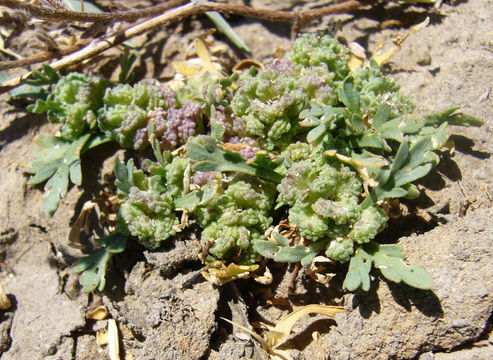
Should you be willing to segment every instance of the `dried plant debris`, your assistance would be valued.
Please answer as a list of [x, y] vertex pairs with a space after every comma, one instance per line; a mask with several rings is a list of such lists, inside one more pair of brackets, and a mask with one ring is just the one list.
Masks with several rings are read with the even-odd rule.
[[0, 310], [6, 310], [10, 309], [11, 305], [11, 303], [10, 299], [5, 293], [3, 289], [3, 287], [0, 283]]
[[[20, 68], [39, 63], [56, 59], [50, 65], [56, 69], [79, 64], [92, 58], [109, 49], [122, 44], [135, 47], [132, 38], [165, 25], [180, 22], [193, 15], [205, 14], [214, 24], [237, 48], [246, 54], [251, 53], [241, 39], [235, 33], [221, 14], [229, 14], [266, 20], [292, 23], [292, 34], [297, 33], [304, 25], [328, 15], [342, 13], [351, 13], [380, 1], [376, 0], [347, 1], [335, 3], [325, 3], [314, 9], [298, 11], [279, 11], [219, 2], [176, 0], [165, 1], [151, 6], [135, 9], [129, 9], [120, 4], [109, 11], [103, 11], [89, 1], [64, 0], [40, 1], [0, 0], [0, 53], [12, 59], [0, 62], [0, 70]], [[1, 85], [0, 90], [6, 91], [23, 84], [25, 79], [32, 75], [30, 71], [21, 76], [10, 78]], [[419, 3], [440, 6], [435, 0], [403, 0], [398, 3]]]
[[86, 318], [88, 319], [95, 320], [103, 320], [107, 318], [109, 313], [106, 307], [101, 305], [90, 311], [86, 314]]
[[[461, 113], [455, 108], [427, 115], [414, 114], [412, 101], [399, 91], [399, 86], [392, 77], [383, 75], [374, 59], [352, 69], [350, 50], [327, 33], [301, 35], [282, 59], [228, 77], [217, 65], [202, 39], [194, 42], [198, 71], [185, 71], [168, 84], [146, 79], [129, 85], [128, 62], [124, 83], [113, 83], [98, 77], [72, 73], [60, 76], [45, 99], [38, 99], [31, 111], [47, 112], [49, 120], [60, 125], [60, 135], [39, 138], [43, 149], [34, 153], [32, 183], [47, 181], [48, 199], [45, 204], [48, 215], [53, 215], [70, 182], [81, 184], [80, 154], [106, 141], [112, 141], [124, 148], [139, 151], [149, 149], [153, 157], [144, 159], [140, 169], [132, 159], [114, 162], [118, 201], [113, 210], [117, 211], [114, 234], [100, 240], [102, 251], [81, 261], [73, 270], [82, 273], [81, 280], [86, 291], [104, 288], [106, 267], [112, 255], [123, 251], [127, 240], [136, 240], [149, 249], [157, 249], [191, 224], [201, 229], [202, 260], [207, 266], [202, 274], [216, 284], [251, 276], [268, 284], [272, 276], [265, 266], [266, 261], [300, 263], [316, 281], [327, 283], [333, 275], [324, 273], [323, 263], [350, 263], [344, 286], [348, 290], [369, 289], [371, 268], [375, 267], [388, 280], [407, 284], [420, 289], [431, 289], [431, 277], [423, 268], [405, 264], [400, 246], [379, 244], [373, 239], [387, 226], [389, 202], [401, 198], [415, 198], [421, 193], [414, 183], [440, 162], [439, 152], [449, 145], [449, 125], [480, 126], [483, 121]], [[83, 215], [76, 228], [82, 229]]]
[[342, 307], [337, 306], [315, 305], [310, 305], [304, 306], [294, 311], [281, 320], [273, 327], [269, 327], [265, 339], [255, 332], [240, 324], [238, 324], [230, 320], [223, 318], [222, 319], [240, 328], [244, 331], [251, 335], [258, 341], [259, 341], [263, 348], [269, 355], [272, 360], [280, 359], [283, 360], [291, 360], [292, 358], [287, 351], [279, 348], [288, 339], [295, 324], [300, 318], [308, 314], [318, 314], [325, 315], [331, 318], [335, 318], [335, 315], [344, 311]]

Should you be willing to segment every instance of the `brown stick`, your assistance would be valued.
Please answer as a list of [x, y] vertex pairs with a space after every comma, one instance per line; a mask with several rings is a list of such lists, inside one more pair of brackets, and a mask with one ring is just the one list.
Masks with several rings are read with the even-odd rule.
[[318, 9], [298, 12], [292, 11], [277, 11], [265, 9], [257, 9], [246, 6], [208, 2], [198, 5], [206, 11], [215, 11], [247, 17], [251, 17], [264, 20], [286, 22], [293, 22], [300, 20], [303, 22], [323, 17], [323, 16], [331, 14], [349, 12], [362, 6], [362, 2], [357, 0], [351, 0], [340, 3], [331, 5]]
[[13, 9], [26, 11], [34, 17], [45, 20], [52, 21], [73, 21], [96, 22], [104, 23], [121, 21], [132, 22], [144, 18], [155, 16], [168, 10], [184, 4], [188, 2], [187, 0], [170, 0], [157, 5], [141, 9], [114, 12], [110, 13], [93, 13], [81, 12], [64, 9], [51, 8], [18, 1], [19, 0], [0, 0], [0, 5]]
[[45, 61], [63, 57], [73, 53], [79, 50], [88, 44], [92, 40], [88, 39], [79, 40], [79, 42], [75, 45], [71, 46], [64, 49], [60, 49], [56, 51], [47, 51], [39, 53], [27, 58], [17, 60], [7, 61], [0, 61], [0, 71], [3, 70], [28, 66], [37, 63]]
[[301, 268], [301, 262], [296, 262], [294, 265], [293, 271], [290, 278], [288, 285], [288, 293], [290, 294], [294, 294], [296, 289], [296, 280], [298, 275]]
[[[157, 5], [141, 9], [123, 11], [119, 11], [111, 13], [90, 13], [44, 7], [14, 0], [0, 0], [0, 5], [13, 9], [23, 10], [40, 19], [54, 21], [112, 22], [123, 21], [132, 22], [137, 20], [154, 16], [161, 14], [167, 10], [189, 2], [185, 0], [170, 0]], [[218, 11], [224, 13], [256, 18], [271, 21], [293, 22], [301, 18], [302, 22], [312, 20], [330, 14], [349, 12], [356, 9], [369, 2], [375, 2], [370, 0], [349, 0], [344, 2], [331, 5], [318, 9], [299, 12], [289, 11], [279, 11], [264, 9], [257, 9], [246, 6], [223, 3], [206, 2], [202, 3], [194, 4], [195, 9], [200, 9], [199, 13], [210, 11]]]

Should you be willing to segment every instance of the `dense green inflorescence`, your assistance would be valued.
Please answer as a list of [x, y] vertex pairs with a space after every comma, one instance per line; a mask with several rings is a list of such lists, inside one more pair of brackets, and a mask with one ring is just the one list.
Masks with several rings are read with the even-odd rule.
[[178, 156], [171, 159], [168, 152], [166, 159], [159, 164], [148, 161], [146, 165], [149, 169], [150, 176], [146, 174], [141, 170], [137, 170], [131, 159], [125, 165], [117, 159], [115, 166], [116, 183], [119, 197], [123, 200], [118, 213], [118, 231], [124, 234], [129, 234], [135, 237], [148, 248], [155, 249], [159, 247], [163, 241], [176, 234], [176, 229], [180, 222], [175, 211], [174, 201], [183, 195], [183, 185], [184, 174], [190, 161]]
[[[264, 257], [280, 262], [299, 262], [308, 266], [319, 253], [335, 261], [350, 263], [344, 288], [369, 290], [369, 273], [372, 266], [378, 268], [387, 279], [425, 289], [431, 287], [431, 277], [421, 268], [408, 266], [403, 262], [401, 249], [396, 245], [380, 245], [373, 240], [386, 226], [388, 219], [382, 206], [388, 199], [417, 197], [420, 192], [413, 182], [427, 174], [440, 161], [437, 152], [448, 142], [448, 124], [481, 126], [481, 121], [449, 109], [444, 112], [421, 116], [412, 114], [413, 106], [392, 77], [383, 75], [374, 61], [353, 71], [348, 68], [349, 50], [329, 34], [305, 34], [296, 40], [291, 51], [260, 70], [251, 69], [236, 77], [201, 74], [188, 78], [182, 87], [172, 90], [156, 81], [144, 80], [134, 84], [113, 84], [95, 77], [73, 73], [60, 79], [49, 99], [37, 102], [34, 111], [48, 111], [49, 118], [62, 124], [61, 132], [65, 142], [85, 136], [77, 147], [63, 146], [67, 154], [49, 154], [56, 163], [48, 164], [39, 157], [32, 168], [37, 184], [55, 174], [69, 176], [67, 165], [61, 171], [56, 166], [67, 158], [76, 170], [80, 164], [79, 154], [98, 144], [97, 136], [113, 140], [123, 147], [138, 150], [151, 146], [157, 161], [145, 160], [140, 171], [130, 159], [126, 165], [117, 160], [115, 167], [116, 181], [122, 203], [118, 212], [118, 232], [136, 238], [148, 248], [155, 249], [185, 227], [195, 223], [200, 229], [204, 260], [252, 264]], [[67, 179], [63, 191], [53, 191], [57, 201], [66, 193]]]
[[63, 124], [60, 130], [62, 137], [67, 140], [75, 140], [83, 135], [96, 126], [97, 114], [98, 110], [102, 105], [102, 99], [106, 88], [110, 86], [110, 82], [98, 77], [91, 77], [84, 74], [76, 73], [71, 73], [66, 76], [61, 78], [56, 84], [53, 90], [53, 94], [49, 96], [46, 101], [38, 100], [35, 106], [30, 109], [34, 112], [48, 112], [48, 117], [51, 122], [59, 123]]
[[272, 223], [273, 219], [270, 215], [275, 196], [273, 185], [248, 176], [243, 178], [236, 178], [229, 181], [219, 180], [214, 195], [202, 203], [194, 212], [199, 225], [203, 228], [201, 238], [205, 244], [211, 243], [209, 250], [212, 259], [236, 259], [237, 262], [249, 264], [259, 259], [259, 254], [252, 249], [254, 241], [264, 238], [264, 234]]
[[258, 72], [252, 70], [242, 75], [231, 105], [234, 113], [240, 120], [238, 135], [257, 138], [262, 147], [269, 150], [281, 149], [290, 144], [292, 139], [304, 131], [299, 124], [299, 114], [311, 103], [318, 104], [333, 105], [337, 104], [337, 97], [334, 89], [336, 85], [349, 71], [347, 64], [348, 50], [336, 41], [329, 37], [316, 37], [305, 35], [296, 41], [291, 52], [287, 53], [283, 60], [277, 60], [267, 65], [265, 69]]
[[357, 173], [339, 162], [318, 161], [311, 159], [305, 159], [292, 164], [286, 176], [277, 187], [279, 192], [278, 205], [290, 205], [288, 218], [291, 224], [296, 226], [301, 236], [311, 241], [322, 241], [326, 243], [326, 255], [333, 260], [346, 262], [353, 253], [355, 244], [362, 244], [370, 241], [384, 228], [388, 218], [380, 208], [372, 206], [364, 210], [358, 201], [362, 191], [362, 184], [358, 178]]
[[286, 54], [285, 58], [295, 65], [299, 65], [305, 68], [309, 68], [321, 66], [326, 66], [328, 71], [334, 79], [339, 81], [344, 79], [350, 73], [347, 63], [349, 59], [349, 49], [331, 36], [327, 35], [307, 34], [303, 34], [293, 44], [292, 50]]
[[119, 84], [107, 90], [103, 98], [104, 106], [100, 111], [98, 122], [99, 128], [125, 148], [143, 149], [149, 145], [149, 123], [154, 127], [154, 134], [160, 142], [163, 148], [171, 149], [181, 145], [201, 127], [202, 103], [189, 101], [182, 103], [177, 101], [174, 91], [151, 80], [143, 80], [132, 86], [128, 84]]
[[235, 115], [241, 119], [242, 125], [237, 135], [259, 138], [262, 146], [270, 150], [274, 149], [276, 143], [284, 143], [294, 136], [297, 130], [298, 115], [306, 105], [307, 97], [302, 88], [299, 80], [295, 77], [295, 73], [289, 69], [285, 69], [282, 77], [278, 69], [261, 70], [258, 74], [247, 74], [241, 78], [240, 87], [232, 101], [232, 107]]

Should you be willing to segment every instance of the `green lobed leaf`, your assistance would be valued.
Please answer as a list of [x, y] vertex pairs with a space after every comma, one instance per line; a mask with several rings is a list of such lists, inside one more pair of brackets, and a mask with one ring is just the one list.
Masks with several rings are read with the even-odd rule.
[[45, 100], [41, 99], [37, 99], [35, 103], [28, 106], [27, 110], [34, 113], [42, 113], [51, 111], [54, 112], [62, 112], [63, 110], [58, 102], [52, 101], [52, 97], [51, 95]]
[[379, 128], [385, 123], [386, 123], [389, 118], [391, 110], [390, 106], [386, 104], [380, 104], [377, 108], [377, 110], [373, 119], [372, 124], [375, 128]]
[[9, 91], [9, 95], [12, 97], [25, 97], [30, 98], [35, 100], [42, 99], [42, 100], [46, 99], [49, 93], [41, 86], [26, 84], [24, 84]]
[[150, 121], [148, 125], [148, 134], [151, 145], [154, 155], [160, 166], [164, 168], [166, 166], [167, 162], [164, 157], [163, 152], [160, 146], [159, 140], [157, 138], [155, 134], [155, 125], [153, 121]]
[[43, 64], [42, 68], [43, 72], [39, 71], [35, 71], [31, 74], [32, 79], [26, 79], [26, 84], [37, 86], [44, 85], [48, 85], [57, 83], [60, 78], [56, 71], [52, 67], [47, 64]]
[[399, 175], [395, 177], [395, 186], [400, 187], [408, 184], [425, 176], [429, 173], [434, 164], [428, 163], [427, 164], [415, 167], [416, 168], [409, 168], [409, 170], [405, 169], [397, 174]]
[[360, 247], [351, 258], [347, 274], [343, 283], [343, 288], [350, 291], [354, 291], [360, 287], [365, 291], [368, 291], [370, 287], [370, 278], [369, 274], [371, 270], [371, 266], [372, 264], [371, 259], [366, 252], [365, 253]]
[[194, 191], [192, 192], [187, 194], [175, 200], [174, 203], [176, 209], [184, 209], [192, 213], [201, 202], [204, 194], [202, 191]]
[[82, 147], [81, 153], [85, 153], [85, 152], [90, 150], [103, 144], [113, 141], [112, 139], [105, 134], [98, 134], [100, 135], [95, 135], [91, 136], [89, 140], [85, 143], [83, 149]]
[[142, 170], [137, 170], [134, 164], [133, 159], [128, 160], [126, 165], [117, 157], [115, 160], [115, 165], [114, 170], [116, 179], [115, 184], [119, 190], [123, 194], [129, 194], [132, 186], [136, 186], [138, 188], [142, 190], [146, 190], [150, 187], [150, 183], [149, 179]]
[[121, 70], [119, 76], [119, 83], [125, 84], [130, 83], [133, 79], [135, 74], [130, 70], [137, 59], [138, 55], [138, 51], [130, 55], [130, 50], [128, 46], [124, 46], [124, 50], [122, 54], [121, 54], [119, 58], [120, 66]]
[[126, 246], [127, 236], [120, 233], [116, 233], [100, 239], [99, 238], [98, 243], [103, 246], [103, 249], [92, 255], [80, 259], [77, 264], [70, 269], [72, 273], [82, 273], [79, 279], [79, 281], [83, 288], [83, 291], [88, 293], [94, 291], [97, 287], [100, 292], [104, 289], [106, 282], [106, 272], [108, 264], [113, 255], [124, 251]]
[[115, 161], [114, 171], [116, 179], [115, 184], [120, 191], [125, 194], [130, 193], [130, 189], [132, 185], [129, 174], [128, 166], [132, 166], [130, 165], [133, 164], [133, 160], [129, 160], [128, 165], [126, 165], [116, 156]]
[[80, 185], [82, 180], [82, 175], [80, 165], [80, 155], [84, 146], [90, 138], [90, 134], [87, 134], [72, 142], [56, 136], [41, 134], [38, 143], [41, 148], [35, 148], [32, 152], [33, 160], [29, 172], [34, 174], [29, 183], [32, 184], [38, 184], [48, 179], [44, 189], [47, 194], [44, 200], [44, 208], [48, 216], [52, 216], [57, 209], [61, 200], [67, 193], [69, 182], [69, 178], [75, 184]]
[[429, 172], [438, 161], [436, 154], [432, 153], [433, 147], [433, 134], [428, 136], [419, 136], [410, 146], [407, 141], [401, 143], [393, 160], [389, 169], [381, 169], [376, 172], [376, 179], [378, 182], [378, 186], [373, 188], [369, 196], [362, 203], [363, 209], [371, 205], [380, 200], [388, 198], [397, 198], [402, 197], [413, 198], [417, 196], [417, 188], [409, 185], [414, 181], [427, 175]]
[[253, 247], [255, 251], [256, 251], [262, 256], [266, 258], [274, 259], [275, 256], [279, 248], [280, 247], [276, 244], [270, 241], [264, 240], [257, 240], [253, 243]]
[[82, 183], [82, 173], [81, 164], [80, 160], [76, 160], [70, 167], [69, 171], [70, 177], [70, 181], [75, 184], [80, 186]]
[[326, 133], [327, 129], [326, 125], [324, 124], [322, 124], [317, 126], [308, 132], [307, 137], [307, 141], [308, 143], [312, 143], [319, 139], [320, 138]]
[[275, 240], [277, 241], [279, 245], [285, 247], [289, 246], [289, 240], [285, 237], [277, 232], [276, 231], [273, 235]]
[[459, 111], [459, 107], [452, 107], [440, 113], [432, 113], [424, 116], [428, 125], [441, 124], [445, 122], [451, 125], [466, 126], [474, 126], [478, 127], [484, 125], [484, 121], [480, 119], [463, 113]]
[[398, 118], [399, 122], [398, 126], [400, 130], [401, 130], [403, 134], [413, 134], [419, 132], [426, 124], [426, 120], [423, 116], [419, 115], [411, 115], [407, 114], [409, 115], [403, 115], [402, 117]]
[[421, 267], [417, 266], [408, 266], [403, 260], [402, 248], [398, 245], [394, 244], [382, 245], [372, 242], [365, 247], [365, 248], [371, 256], [375, 267], [379, 269], [384, 277], [389, 280], [398, 283], [403, 282], [415, 288], [426, 290], [431, 289], [433, 285], [433, 281], [429, 273]]
[[362, 116], [359, 114], [353, 114], [351, 117], [349, 125], [355, 135], [360, 135], [364, 133], [365, 127]]
[[260, 177], [265, 180], [279, 184], [283, 177], [279, 174], [264, 165], [265, 157], [263, 157], [261, 162], [255, 163], [255, 159], [251, 164], [246, 164], [246, 161], [240, 153], [218, 146], [221, 144], [209, 136], [201, 136], [196, 139], [187, 143], [187, 153], [189, 158], [197, 163], [192, 167], [196, 171], [207, 171], [238, 172]]
[[226, 130], [224, 126], [217, 121], [216, 111], [214, 105], [211, 105], [211, 116], [210, 114], [211, 137], [218, 141], [222, 141], [224, 134]]
[[48, 216], [52, 216], [56, 211], [62, 198], [66, 195], [68, 189], [69, 181], [69, 170], [65, 167], [61, 167], [47, 182], [44, 189], [46, 193], [43, 203], [45, 211]]
[[341, 102], [353, 113], [359, 113], [360, 109], [359, 91], [353, 87], [353, 81], [354, 81], [352, 77], [347, 77], [344, 81], [342, 85], [338, 90], [338, 95]]
[[395, 156], [392, 162], [391, 169], [391, 176], [398, 172], [403, 166], [405, 164], [409, 157], [409, 146], [407, 142], [403, 142], [399, 147]]
[[366, 133], [361, 136], [361, 138], [356, 139], [356, 141], [357, 147], [362, 148], [368, 148], [379, 149], [382, 151], [386, 151], [390, 148], [381, 133], [377, 132], [373, 133]]
[[298, 244], [299, 245], [285, 247], [281, 247], [274, 257], [275, 262], [297, 262], [302, 260], [307, 254], [307, 250], [304, 245]]
[[302, 266], [306, 266], [310, 264], [320, 250], [325, 246], [326, 242], [322, 241], [315, 242], [306, 247], [304, 245], [300, 244], [291, 247], [287, 238], [275, 231], [272, 235], [277, 242], [277, 244], [271, 241], [261, 240], [254, 241], [254, 249], [261, 255], [267, 258], [270, 258], [277, 262], [289, 262], [291, 263], [301, 261]]

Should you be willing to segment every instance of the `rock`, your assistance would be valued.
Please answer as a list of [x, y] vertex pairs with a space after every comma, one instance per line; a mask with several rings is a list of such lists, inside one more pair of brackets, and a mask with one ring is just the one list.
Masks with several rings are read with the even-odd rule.
[[211, 336], [216, 328], [215, 312], [218, 306], [219, 292], [212, 284], [205, 282], [200, 283], [189, 289], [181, 289], [181, 284], [188, 279], [187, 275], [179, 274], [171, 280], [162, 278], [158, 269], [149, 270], [144, 263], [140, 262], [135, 265], [127, 281], [126, 288], [127, 295], [120, 302], [113, 302], [118, 312], [117, 316], [125, 320], [129, 328], [144, 341], [139, 345], [140, 349], [135, 352], [138, 359], [198, 359], [203, 357], [208, 350]]
[[[268, 359], [268, 355], [257, 341], [243, 329], [235, 325], [232, 325], [223, 320], [219, 321], [218, 335], [213, 344], [211, 344], [211, 350], [207, 360], [238, 359], [264, 360]], [[221, 290], [221, 305], [219, 310], [221, 317], [227, 318], [236, 324], [241, 325], [251, 330], [254, 330], [249, 321], [248, 312], [248, 308], [239, 290], [235, 283], [224, 284]]]
[[147, 262], [153, 266], [159, 269], [162, 275], [167, 276], [174, 274], [184, 266], [187, 262], [198, 261], [201, 250], [200, 243], [195, 234], [192, 233], [187, 236], [179, 237], [170, 241], [170, 244], [166, 244], [164, 249], [160, 249], [160, 251], [155, 252], [147, 250], [144, 252]]
[[74, 349], [75, 343], [73, 337], [63, 337], [60, 344], [54, 345], [52, 348], [53, 355], [44, 357], [44, 360], [72, 360], [73, 356]]
[[493, 359], [493, 345], [483, 347], [475, 347], [471, 349], [467, 349], [456, 351], [449, 353], [435, 353], [435, 354], [431, 352], [423, 354], [419, 357], [419, 360], [472, 360]]
[[12, 338], [11, 340], [10, 334], [13, 318], [13, 313], [9, 312], [2, 312], [0, 316], [0, 354], [8, 350], [11, 344]]
[[337, 326], [321, 339], [324, 351], [332, 360], [359, 359], [412, 359], [427, 351], [449, 351], [464, 343], [469, 343], [477, 339], [485, 330], [493, 310], [493, 245], [493, 224], [490, 220], [493, 215], [493, 209], [480, 209], [457, 221], [437, 228], [426, 234], [402, 239], [400, 243], [403, 247], [409, 263], [421, 265], [431, 273], [434, 281], [433, 291], [423, 291], [390, 282], [376, 281], [368, 293], [360, 292], [345, 297], [346, 312], [336, 315]]
[[98, 349], [96, 341], [96, 337], [92, 335], [84, 335], [77, 337], [76, 342], [75, 360], [91, 360], [95, 358], [96, 354], [98, 354]]

